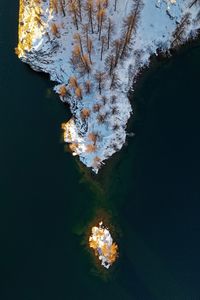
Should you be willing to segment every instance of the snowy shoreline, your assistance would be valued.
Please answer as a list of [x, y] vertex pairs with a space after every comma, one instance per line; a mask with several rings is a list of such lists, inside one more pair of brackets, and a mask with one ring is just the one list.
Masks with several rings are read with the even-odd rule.
[[[74, 16], [67, 5], [67, 1], [55, 0], [38, 1], [32, 0], [20, 0], [19, 33], [19, 43], [16, 51], [20, 59], [30, 65], [34, 70], [49, 73], [51, 80], [58, 82], [55, 88], [62, 101], [68, 103], [73, 117], [62, 126], [64, 133], [64, 139], [69, 145], [73, 155], [78, 155], [82, 162], [96, 173], [105, 161], [114, 153], [121, 149], [126, 139], [126, 125], [132, 113], [132, 108], [128, 98], [128, 93], [134, 91], [135, 85], [144, 69], [150, 65], [152, 55], [156, 55], [158, 48], [162, 52], [178, 47], [196, 35], [200, 26], [198, 4], [194, 3], [191, 7], [191, 1], [158, 1], [138, 0], [134, 1], [128, 0], [124, 4], [119, 0], [115, 11], [115, 0], [106, 1], [98, 0], [101, 7], [95, 6], [93, 20], [94, 34], [88, 24], [88, 15], [83, 7], [76, 16], [80, 19], [75, 25]], [[103, 27], [99, 29], [100, 24], [98, 13], [103, 15]], [[109, 27], [112, 22], [112, 37], [105, 38], [109, 33]], [[85, 0], [80, 2], [85, 5], [92, 0]], [[68, 2], [79, 3], [76, 0]], [[120, 27], [115, 26], [120, 23]]]

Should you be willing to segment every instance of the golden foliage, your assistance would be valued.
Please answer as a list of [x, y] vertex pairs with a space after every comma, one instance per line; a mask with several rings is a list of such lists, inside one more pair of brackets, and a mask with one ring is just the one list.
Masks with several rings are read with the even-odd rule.
[[88, 134], [88, 139], [94, 143], [95, 144], [97, 140], [98, 136], [98, 134], [92, 132]]
[[58, 0], [50, 0], [50, 6], [57, 14], [58, 12]]
[[96, 151], [96, 146], [93, 144], [88, 144], [86, 147], [86, 151], [87, 153], [91, 153]]
[[75, 57], [80, 57], [81, 55], [81, 49], [79, 45], [75, 45], [72, 52]]
[[74, 76], [72, 76], [71, 78], [70, 76], [69, 83], [72, 89], [73, 88], [75, 89], [78, 88], [78, 82], [76, 77]]
[[82, 91], [81, 87], [77, 87], [75, 90], [75, 94], [78, 99], [82, 99]]
[[76, 150], [78, 146], [76, 143], [73, 143], [69, 144], [69, 147], [72, 152], [76, 152]]
[[[24, 51], [28, 51], [31, 49], [33, 41], [37, 36], [38, 38], [38, 20], [42, 14], [41, 1], [37, 0], [30, 0], [29, 6], [27, 10], [26, 5], [26, 1], [22, 0], [20, 0], [19, 18], [18, 35], [18, 41], [19, 39], [18, 45], [16, 50], [15, 48], [15, 52], [20, 58], [24, 53]], [[27, 12], [28, 9], [28, 14]]]
[[82, 108], [81, 115], [82, 119], [87, 119], [90, 115], [90, 110], [85, 108], [83, 110]]
[[53, 35], [58, 36], [59, 32], [58, 27], [56, 23], [52, 23], [51, 26], [51, 31]]
[[67, 93], [67, 89], [65, 85], [63, 85], [59, 88], [59, 92], [60, 96], [64, 97], [64, 95], [65, 97]]

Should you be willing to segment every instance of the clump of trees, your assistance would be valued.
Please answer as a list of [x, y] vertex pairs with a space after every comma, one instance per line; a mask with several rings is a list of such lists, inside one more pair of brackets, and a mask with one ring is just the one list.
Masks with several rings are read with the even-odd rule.
[[79, 84], [77, 78], [75, 76], [71, 76], [69, 80], [69, 86], [74, 93], [77, 99], [82, 99], [83, 97], [83, 89]]
[[[119, 115], [119, 110], [116, 104], [117, 98], [113, 91], [120, 87], [120, 82], [119, 75], [117, 71], [119, 63], [123, 63], [123, 60], [129, 55], [134, 35], [137, 29], [139, 17], [143, 3], [142, 0], [132, 0], [132, 8], [129, 14], [123, 21], [118, 35], [114, 35], [118, 29], [115, 30], [116, 25], [113, 21], [113, 17], [108, 15], [107, 9], [110, 4], [109, 0], [50, 0], [50, 5], [55, 14], [60, 14], [61, 17], [66, 18], [69, 14], [74, 28], [74, 33], [72, 43], [72, 51], [70, 61], [72, 67], [76, 73], [76, 76], [71, 76], [69, 80], [68, 86], [62, 85], [59, 90], [60, 97], [64, 97], [68, 94], [73, 94], [77, 100], [83, 101], [84, 95], [91, 96], [95, 87], [98, 91], [99, 95], [99, 103], [95, 99], [92, 108], [85, 106], [80, 112], [80, 117], [86, 123], [92, 112], [96, 114], [96, 119], [99, 124], [108, 124], [109, 117]], [[93, 132], [88, 132], [88, 139], [89, 143], [86, 146], [86, 152], [90, 153], [96, 151], [97, 147], [97, 142], [100, 138], [99, 133]], [[58, 37], [63, 26], [52, 21], [51, 30], [53, 36]], [[174, 34], [174, 39], [178, 40], [182, 34], [182, 29], [177, 30]], [[98, 56], [98, 62], [103, 64], [93, 69], [96, 65], [94, 58], [94, 54]], [[107, 103], [112, 104], [109, 112], [102, 109]], [[117, 11], [119, 0], [115, 0], [113, 6], [112, 10]], [[105, 88], [111, 90], [113, 95], [109, 98], [106, 95]], [[115, 131], [119, 130], [120, 126], [117, 122], [111, 127]], [[96, 156], [93, 163], [98, 166], [102, 161]], [[71, 148], [75, 151], [77, 144], [71, 144]], [[186, 20], [183, 20], [180, 26], [184, 27]], [[116, 149], [119, 146], [112, 144]], [[94, 43], [94, 36], [97, 41]]]
[[93, 26], [94, 22], [93, 19], [95, 10], [94, 3], [94, 1], [92, 0], [86, 0], [86, 2], [85, 9], [88, 15], [88, 20], [91, 28], [91, 32], [93, 35], [94, 31], [94, 24]]
[[75, 44], [72, 51], [71, 63], [75, 69], [76, 67], [77, 69], [81, 75], [88, 74], [89, 74], [91, 70], [91, 66], [92, 62], [91, 61], [92, 43], [89, 43], [89, 40], [88, 43], [88, 48], [90, 44], [89, 53], [89, 54], [84, 51], [83, 41], [81, 35], [78, 33], [77, 33], [73, 36]]

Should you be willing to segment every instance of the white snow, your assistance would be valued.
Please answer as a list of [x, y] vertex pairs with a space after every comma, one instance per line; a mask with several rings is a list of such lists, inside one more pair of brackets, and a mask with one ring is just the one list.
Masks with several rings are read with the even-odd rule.
[[[123, 39], [122, 26], [124, 21], [131, 12], [134, 0], [117, 0], [117, 10], [114, 11], [114, 0], [109, 0], [101, 36], [107, 35], [107, 28], [108, 18], [112, 19], [114, 26], [114, 31], [111, 36], [110, 48], [104, 50], [103, 57], [101, 62], [101, 43], [98, 39], [96, 16], [93, 20], [95, 29], [93, 35], [89, 29], [89, 38], [93, 40], [92, 62], [90, 74], [80, 74], [79, 70], [70, 63], [74, 46], [77, 42], [74, 38], [74, 34], [78, 32], [83, 39], [84, 35], [82, 25], [88, 23], [88, 15], [82, 8], [82, 24], [79, 20], [79, 30], [77, 31], [71, 15], [66, 8], [66, 17], [61, 13], [56, 13], [50, 6], [50, 0], [39, 1], [41, 12], [37, 12], [39, 3], [33, 0], [21, 0], [24, 9], [19, 19], [27, 25], [19, 24], [19, 37], [18, 54], [20, 58], [31, 66], [34, 70], [48, 73], [51, 80], [56, 81], [55, 91], [59, 93], [61, 87], [65, 86], [70, 93], [70, 97], [60, 96], [61, 100], [69, 103], [73, 118], [63, 125], [65, 141], [71, 145], [73, 155], [79, 155], [80, 160], [87, 166], [97, 173], [102, 164], [114, 153], [121, 149], [126, 139], [126, 125], [132, 111], [127, 94], [130, 88], [134, 88], [133, 84], [138, 73], [143, 66], [148, 65], [150, 57], [159, 48], [164, 51], [168, 50], [171, 46], [174, 38], [173, 33], [184, 16], [189, 13], [189, 21], [181, 37], [181, 42], [185, 42], [190, 36], [195, 34], [200, 26], [197, 17], [200, 9], [195, 4], [190, 8], [191, 0], [144, 0], [140, 13], [137, 27], [132, 36], [128, 55], [119, 62], [115, 70], [119, 78], [119, 85], [110, 90], [111, 78], [107, 76], [101, 96], [99, 93], [98, 84], [94, 78], [97, 71], [108, 72], [107, 56], [114, 54], [113, 42], [118, 39]], [[69, 84], [70, 76], [75, 76], [83, 93], [83, 99], [78, 99], [73, 89]], [[91, 92], [87, 95], [83, 88], [87, 79], [91, 81]], [[53, 34], [51, 29], [54, 22], [58, 29], [58, 35]], [[31, 34], [31, 46], [28, 47], [25, 41]], [[83, 52], [87, 52], [87, 45], [83, 42]], [[87, 110], [89, 114], [83, 119], [83, 112]], [[87, 0], [81, 0], [83, 8]], [[102, 122], [98, 121], [102, 116], [106, 119]], [[34, 21], [38, 15], [40, 22]]]

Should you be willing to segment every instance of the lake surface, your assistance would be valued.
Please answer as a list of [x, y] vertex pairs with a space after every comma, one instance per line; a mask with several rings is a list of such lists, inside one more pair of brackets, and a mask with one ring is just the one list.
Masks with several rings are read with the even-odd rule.
[[[92, 175], [67, 152], [62, 141], [61, 123], [70, 117], [69, 111], [52, 91], [52, 84], [47, 77], [31, 70], [14, 56], [14, 48], [17, 43], [18, 0], [12, 3], [3, 0], [0, 10], [1, 33], [0, 38], [0, 85], [1, 89], [0, 118], [0, 235], [1, 239], [0, 258], [0, 300], [47, 300], [111, 299], [128, 300], [199, 299], [200, 295], [199, 279], [200, 275], [200, 146], [199, 136], [200, 128], [200, 95], [199, 90], [200, 68], [200, 45], [196, 43], [182, 50], [171, 59], [156, 63], [152, 69], [146, 72], [139, 82], [132, 102], [135, 108], [135, 118], [130, 121], [129, 130], [135, 132], [135, 138], [128, 138], [128, 145], [110, 160], [98, 176]], [[103, 270], [97, 263], [87, 246], [88, 228], [101, 218], [112, 225], [113, 234], [120, 248], [120, 255], [117, 263], [108, 271]]]

